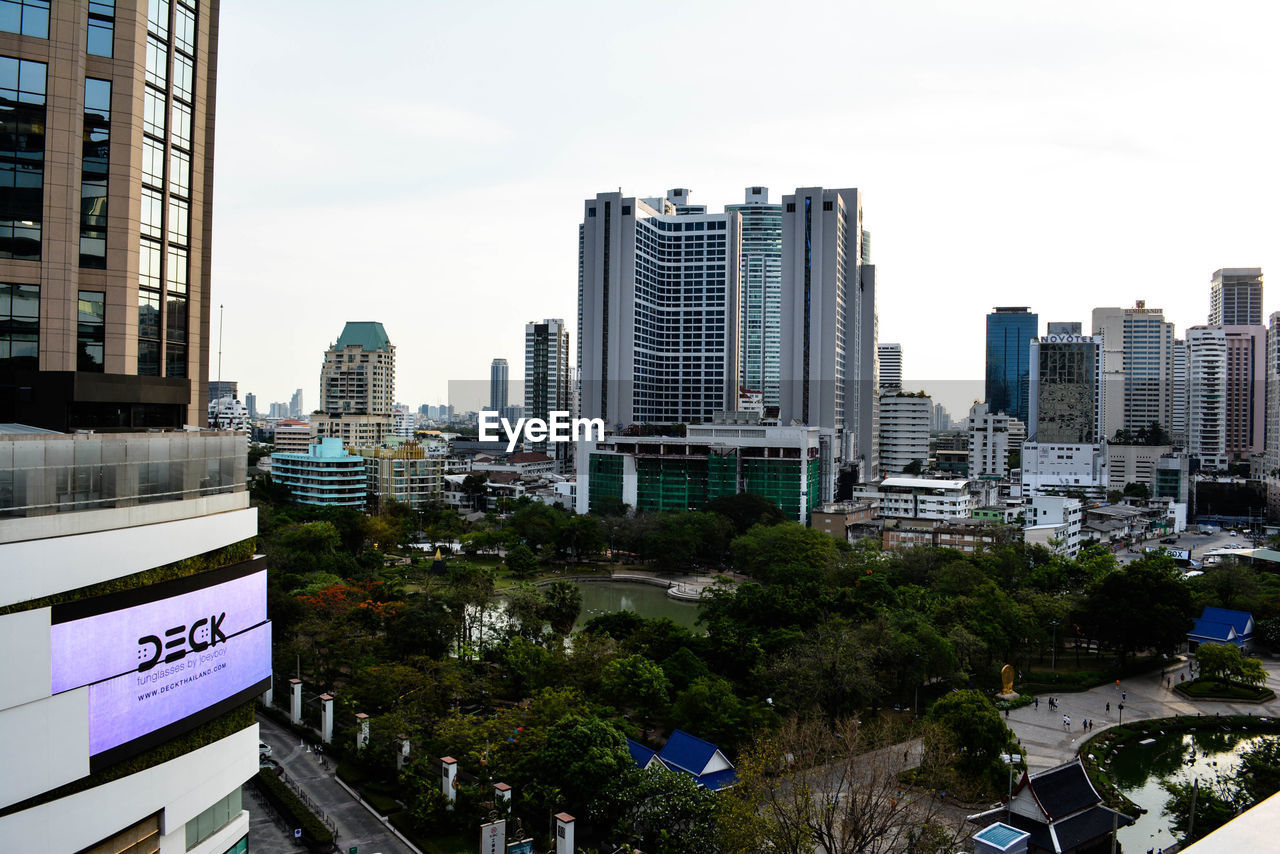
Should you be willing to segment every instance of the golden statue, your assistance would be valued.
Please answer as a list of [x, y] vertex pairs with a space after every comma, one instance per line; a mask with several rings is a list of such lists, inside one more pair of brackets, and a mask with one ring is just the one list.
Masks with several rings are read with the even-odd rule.
[[1020, 696], [1013, 689], [1015, 670], [1011, 665], [1006, 664], [1002, 667], [1001, 672], [1002, 690], [998, 697], [1002, 699], [1012, 699]]

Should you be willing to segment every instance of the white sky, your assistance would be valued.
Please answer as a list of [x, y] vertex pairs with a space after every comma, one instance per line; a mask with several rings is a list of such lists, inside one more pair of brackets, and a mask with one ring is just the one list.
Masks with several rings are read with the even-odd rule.
[[[959, 417], [982, 386], [985, 315], [994, 305], [1029, 304], [1042, 320], [1088, 320], [1091, 307], [1148, 300], [1182, 329], [1206, 321], [1210, 274], [1223, 265], [1278, 269], [1280, 7], [1273, 3], [1091, 2], [689, 2], [641, 5], [606, 2], [227, 2], [221, 11], [214, 229], [214, 330], [220, 303], [226, 312], [222, 375], [266, 405], [303, 388], [307, 407], [315, 406], [322, 353], [348, 320], [381, 320], [397, 348], [397, 399], [410, 404], [445, 402], [449, 380], [487, 381], [491, 358], [508, 358], [513, 383], [523, 375], [523, 323], [548, 317], [576, 318], [576, 231], [584, 199], [606, 189], [651, 196], [680, 185], [717, 211], [754, 183], [769, 186], [773, 201], [798, 186], [859, 187], [878, 271], [880, 340], [903, 343], [905, 384], [928, 388]], [[1280, 309], [1275, 283], [1265, 309]]]

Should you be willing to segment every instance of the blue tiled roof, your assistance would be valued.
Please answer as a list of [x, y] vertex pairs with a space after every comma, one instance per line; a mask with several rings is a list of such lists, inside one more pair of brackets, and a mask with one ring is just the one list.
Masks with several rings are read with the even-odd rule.
[[636, 762], [637, 766], [642, 769], [646, 768], [655, 755], [655, 751], [633, 740], [628, 738], [627, 743], [628, 749], [632, 759]]
[[1233, 627], [1238, 635], [1245, 635], [1249, 623], [1252, 617], [1250, 613], [1213, 607], [1205, 607], [1201, 619], [1207, 621], [1215, 623], [1224, 623]]
[[727, 769], [699, 776], [695, 778], [699, 784], [711, 791], [715, 791], [732, 786], [737, 782], [737, 773], [734, 768]]
[[666, 744], [658, 754], [665, 764], [678, 770], [682, 770], [695, 776], [699, 776], [714, 756], [718, 749], [715, 745], [676, 728], [672, 733]]
[[1227, 623], [1212, 621], [1202, 618], [1196, 618], [1194, 628], [1188, 633], [1188, 637], [1209, 639], [1225, 643], [1234, 642], [1238, 637], [1233, 634], [1233, 626]]

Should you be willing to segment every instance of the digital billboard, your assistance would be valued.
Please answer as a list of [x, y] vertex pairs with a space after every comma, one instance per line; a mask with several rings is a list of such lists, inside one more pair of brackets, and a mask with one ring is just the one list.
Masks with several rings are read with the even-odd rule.
[[260, 559], [174, 581], [87, 600], [53, 606], [51, 633], [51, 685], [53, 694], [88, 686], [90, 766], [93, 771], [150, 747], [210, 719], [266, 689], [271, 675], [271, 627], [266, 614], [266, 571]]

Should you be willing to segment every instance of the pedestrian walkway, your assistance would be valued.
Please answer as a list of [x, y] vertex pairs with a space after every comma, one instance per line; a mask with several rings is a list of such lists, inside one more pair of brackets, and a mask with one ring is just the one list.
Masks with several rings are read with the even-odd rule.
[[[1171, 689], [1183, 675], [1190, 679], [1187, 662], [1180, 662], [1163, 671], [1133, 677], [1083, 692], [1056, 694], [1057, 708], [1050, 708], [1047, 694], [1039, 695], [1039, 709], [1033, 704], [1011, 711], [1006, 721], [1027, 752], [1028, 770], [1035, 772], [1066, 762], [1076, 755], [1082, 742], [1121, 721], [1120, 703], [1124, 704], [1123, 717], [1125, 722], [1181, 715], [1229, 715], [1280, 716], [1280, 698], [1261, 704], [1187, 699]], [[1264, 660], [1263, 665], [1268, 674], [1266, 685], [1280, 696], [1280, 661]], [[1086, 732], [1082, 726], [1087, 719], [1095, 724], [1092, 730]], [[1070, 717], [1070, 729], [1064, 727], [1063, 716]]]
[[[279, 762], [290, 780], [301, 789], [338, 827], [338, 850], [347, 851], [354, 846], [363, 854], [420, 854], [396, 837], [385, 820], [373, 813], [358, 801], [336, 780], [334, 763], [308, 751], [297, 736], [268, 718], [259, 715], [260, 739], [272, 747], [271, 758]], [[263, 834], [270, 834], [270, 826], [262, 825]], [[277, 851], [293, 850], [285, 847], [273, 849]]]

